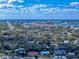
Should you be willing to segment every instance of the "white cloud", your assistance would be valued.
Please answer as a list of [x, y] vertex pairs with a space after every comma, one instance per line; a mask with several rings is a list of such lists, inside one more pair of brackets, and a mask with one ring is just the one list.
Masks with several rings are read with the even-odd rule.
[[[22, 8], [23, 7], [23, 5], [12, 4], [12, 2], [23, 3], [24, 2], [24, 0], [0, 0], [0, 8], [5, 8], [6, 7], [9, 8], [10, 6], [11, 8], [16, 8], [17, 6], [18, 8]], [[4, 3], [1, 3], [1, 2], [4, 2]], [[5, 3], [6, 2], [6, 3]]]
[[61, 9], [57, 7], [53, 7], [49, 8], [41, 8], [40, 11], [49, 13], [59, 11], [61, 11]]
[[34, 5], [29, 7], [25, 7], [25, 12], [32, 13], [37, 13], [41, 12], [40, 9], [43, 8], [48, 8], [48, 6], [44, 4], [36, 4]]
[[0, 8], [4, 7], [5, 5], [4, 4], [0, 4]]
[[79, 2], [71, 2], [70, 5], [73, 6], [79, 6]]
[[8, 0], [0, 0], [0, 2], [3, 2]]
[[25, 1], [23, 0], [17, 0], [18, 2], [23, 3]]
[[0, 8], [3, 8], [8, 7], [6, 8], [12, 7], [10, 8], [15, 7], [23, 7], [20, 5], [16, 6], [18, 5], [8, 4], [0, 4]]
[[27, 12], [32, 14], [33, 13], [43, 13], [41, 14], [46, 13], [59, 12], [64, 12], [62, 11], [66, 12], [66, 11], [70, 12], [75, 11], [79, 11], [79, 9], [71, 8], [64, 8], [54, 7], [50, 7], [46, 5], [39, 4], [37, 5], [38, 4], [28, 7], [24, 7], [19, 9], [19, 14], [20, 12], [20, 11], [24, 13], [28, 13]]
[[9, 0], [6, 2], [11, 3], [15, 1], [17, 0]]
[[0, 2], [5, 2], [9, 3], [16, 2], [23, 3], [25, 1], [23, 0], [0, 0]]
[[[36, 4], [32, 6], [26, 7], [22, 6], [24, 5], [19, 5], [5, 4], [0, 4], [0, 9], [3, 10], [3, 9], [1, 9], [3, 6], [11, 7], [13, 8], [8, 8], [4, 9], [5, 11], [5, 12], [10, 13], [24, 14], [49, 14], [57, 12], [68, 12], [79, 11], [79, 9], [74, 9], [76, 8], [72, 9], [74, 8], [67, 8], [53, 7], [49, 7], [48, 5], [42, 4]], [[19, 9], [16, 8], [17, 6], [18, 8]]]
[[79, 11], [79, 9], [71, 8], [66, 8], [54, 7], [50, 7], [47, 5], [41, 4], [38, 4], [31, 6], [26, 9], [30, 12], [36, 12], [34, 11], [41, 12], [48, 13], [61, 11]]
[[43, 4], [36, 4], [27, 8], [31, 9], [35, 9], [39, 8], [48, 7], [47, 5]]
[[75, 9], [69, 8], [71, 9], [65, 8], [67, 9], [62, 9], [62, 11], [79, 11], [79, 9]]
[[10, 3], [15, 2], [23, 3], [25, 1], [23, 0], [9, 0], [6, 2]]

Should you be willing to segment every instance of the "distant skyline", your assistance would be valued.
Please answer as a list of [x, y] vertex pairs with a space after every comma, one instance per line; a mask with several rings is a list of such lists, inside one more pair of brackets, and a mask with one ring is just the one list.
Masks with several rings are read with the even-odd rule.
[[0, 19], [79, 19], [79, 0], [0, 0]]

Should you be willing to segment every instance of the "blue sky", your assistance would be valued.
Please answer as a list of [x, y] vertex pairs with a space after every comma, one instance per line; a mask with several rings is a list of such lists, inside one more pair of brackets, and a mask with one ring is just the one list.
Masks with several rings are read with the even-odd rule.
[[0, 0], [0, 19], [79, 19], [79, 14], [78, 16], [79, 12], [79, 0]]

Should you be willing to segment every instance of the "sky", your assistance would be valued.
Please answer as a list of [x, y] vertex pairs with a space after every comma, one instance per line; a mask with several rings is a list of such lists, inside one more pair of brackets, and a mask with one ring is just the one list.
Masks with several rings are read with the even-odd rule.
[[79, 19], [79, 0], [0, 0], [0, 19]]

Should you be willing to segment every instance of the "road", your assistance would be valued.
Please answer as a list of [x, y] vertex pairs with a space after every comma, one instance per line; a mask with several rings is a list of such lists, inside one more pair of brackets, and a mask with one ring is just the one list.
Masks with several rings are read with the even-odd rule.
[[[7, 56], [4, 56], [0, 57], [0, 59], [36, 59], [33, 57], [27, 57], [21, 58], [23, 57], [17, 57]], [[40, 57], [37, 59], [53, 59], [51, 58], [44, 58]]]
[[[36, 59], [33, 57], [27, 57], [21, 58], [23, 57], [17, 57], [7, 56], [4, 56], [0, 57], [0, 59]], [[40, 57], [37, 59], [61, 59], [61, 58], [46, 58]], [[74, 59], [79, 59], [77, 58], [71, 58]], [[65, 59], [63, 57], [62, 59]]]

